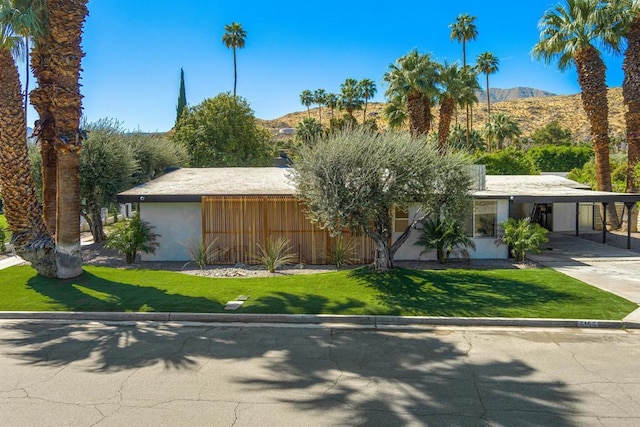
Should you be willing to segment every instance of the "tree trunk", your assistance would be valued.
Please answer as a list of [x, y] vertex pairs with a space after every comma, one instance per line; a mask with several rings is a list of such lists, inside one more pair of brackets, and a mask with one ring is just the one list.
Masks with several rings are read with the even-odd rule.
[[35, 188], [32, 178], [26, 135], [26, 125], [18, 70], [9, 50], [0, 49], [0, 184], [2, 188], [4, 213], [13, 235], [12, 242], [18, 255], [31, 262], [32, 267], [42, 276], [53, 277], [56, 273], [56, 266], [54, 254], [54, 242], [43, 221], [41, 208], [37, 200]]
[[450, 125], [452, 117], [453, 112], [454, 104], [453, 98], [447, 97], [442, 101], [439, 113], [440, 117], [438, 133], [438, 145], [440, 153], [445, 153], [447, 146], [447, 141], [449, 136], [450, 130]]
[[103, 223], [101, 216], [101, 208], [97, 205], [91, 205], [90, 210], [91, 222], [89, 223], [90, 229], [93, 239], [96, 243], [105, 241], [107, 237], [104, 232]]
[[58, 266], [58, 277], [63, 279], [77, 277], [82, 273], [82, 258], [80, 248], [80, 236], [79, 171], [79, 152], [67, 152], [60, 150], [58, 154], [58, 191], [56, 225], [57, 232], [56, 239], [56, 258]]
[[393, 261], [388, 243], [382, 236], [371, 236], [375, 243], [374, 268], [377, 272], [386, 271], [393, 269]]
[[[626, 192], [631, 193], [635, 193], [639, 191], [640, 187], [635, 169], [640, 159], [640, 16], [636, 16], [627, 34], [627, 47], [624, 58], [623, 65], [624, 72], [623, 91], [623, 95], [624, 101], [627, 106], [627, 111], [625, 115], [627, 135], [628, 153]], [[630, 227], [631, 231], [637, 231], [637, 218], [638, 208], [633, 210], [630, 221], [627, 213], [627, 227]]]
[[234, 85], [233, 94], [235, 98], [236, 96], [237, 76], [237, 70], [236, 51], [236, 47], [233, 47], [233, 51], [234, 69]]
[[422, 94], [416, 91], [413, 91], [409, 93], [408, 92], [406, 101], [407, 105], [407, 110], [409, 122], [409, 129], [412, 135], [417, 136], [427, 135], [429, 128], [429, 124], [426, 118], [429, 114], [426, 110]]
[[[608, 133], [608, 108], [607, 89], [605, 80], [606, 68], [598, 51], [592, 45], [575, 54], [575, 60], [579, 83], [582, 90], [581, 95], [582, 103], [590, 125], [590, 132], [593, 139], [597, 187], [598, 191], [612, 191], [609, 156], [610, 152], [610, 139]], [[609, 225], [614, 229], [619, 228], [618, 216], [615, 210], [615, 205], [611, 202], [608, 213]]]

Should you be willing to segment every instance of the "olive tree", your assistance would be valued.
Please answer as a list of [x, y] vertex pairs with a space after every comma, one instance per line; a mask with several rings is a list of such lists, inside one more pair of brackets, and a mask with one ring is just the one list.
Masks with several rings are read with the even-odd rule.
[[[423, 138], [414, 137], [407, 133], [390, 132], [378, 134], [360, 128], [334, 133], [310, 147], [303, 147], [295, 164], [292, 177], [296, 184], [298, 197], [306, 203], [311, 220], [337, 234], [344, 228], [365, 233], [375, 242], [375, 270], [382, 271], [393, 268], [393, 257], [417, 224], [429, 216], [451, 217], [459, 219], [470, 209], [471, 201], [469, 192], [471, 185], [469, 161], [463, 155], [451, 153], [440, 155], [435, 144], [429, 143]], [[392, 244], [392, 212], [395, 207], [405, 208], [418, 205], [418, 213], [411, 218], [408, 227]]]

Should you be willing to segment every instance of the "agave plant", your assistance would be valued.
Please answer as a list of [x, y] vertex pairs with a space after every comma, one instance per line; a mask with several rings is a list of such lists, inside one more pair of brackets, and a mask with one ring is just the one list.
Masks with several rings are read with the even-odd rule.
[[183, 244], [190, 256], [191, 262], [193, 262], [197, 265], [199, 269], [204, 270], [206, 267], [208, 260], [215, 258], [223, 251], [217, 246], [218, 242], [218, 238], [216, 237], [208, 244], [198, 239], [193, 238]]
[[298, 259], [297, 254], [292, 253], [289, 239], [281, 237], [270, 237], [265, 243], [264, 245], [258, 244], [258, 253], [255, 259], [266, 268], [270, 273], [274, 273], [277, 268], [284, 265], [295, 263]]

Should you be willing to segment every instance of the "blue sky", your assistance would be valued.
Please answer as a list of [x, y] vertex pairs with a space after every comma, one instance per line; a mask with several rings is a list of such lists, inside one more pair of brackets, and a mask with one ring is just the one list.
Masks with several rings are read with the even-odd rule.
[[[83, 42], [86, 53], [83, 63], [82, 88], [85, 118], [92, 121], [107, 117], [119, 120], [127, 130], [167, 131], [174, 125], [180, 69], [184, 67], [188, 105], [194, 105], [221, 92], [233, 91], [232, 53], [221, 41], [225, 23], [240, 22], [247, 32], [246, 47], [238, 51], [238, 95], [246, 97], [258, 118], [272, 119], [293, 111], [300, 111], [299, 93], [304, 90], [322, 88], [330, 92], [338, 92], [340, 83], [347, 78], [369, 78], [377, 82], [379, 92], [373, 101], [384, 101], [384, 88], [381, 80], [389, 64], [412, 49], [431, 53], [440, 61], [461, 61], [461, 44], [450, 40], [450, 25], [461, 12], [477, 16], [478, 38], [467, 45], [467, 61], [473, 64], [477, 55], [486, 51], [492, 51], [500, 59], [500, 71], [491, 77], [491, 87], [529, 86], [560, 94], [579, 93], [575, 72], [560, 73], [554, 65], [547, 66], [532, 59], [529, 52], [540, 36], [536, 25], [545, 10], [558, 2], [547, 0], [516, 1], [512, 0], [388, 1], [254, 1], [236, 2], [213, 0], [90, 0]], [[606, 56], [609, 86], [620, 86], [622, 82], [621, 58]], [[36, 115], [31, 109], [29, 121]]]

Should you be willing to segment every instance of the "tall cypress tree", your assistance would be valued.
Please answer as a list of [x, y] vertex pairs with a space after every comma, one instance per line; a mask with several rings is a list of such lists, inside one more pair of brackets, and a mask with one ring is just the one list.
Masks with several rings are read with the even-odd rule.
[[176, 119], [176, 124], [177, 124], [183, 112], [183, 111], [187, 104], [186, 97], [186, 93], [184, 81], [184, 72], [181, 67], [180, 84], [179, 95], [176, 110], [177, 114]]

